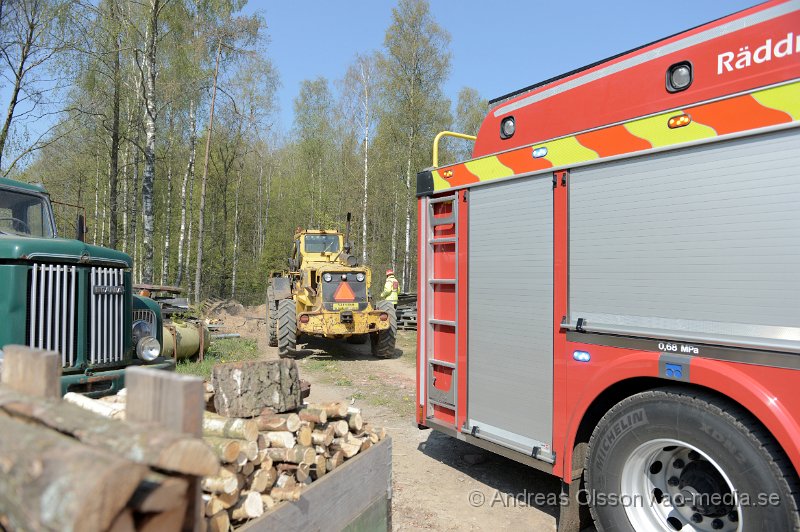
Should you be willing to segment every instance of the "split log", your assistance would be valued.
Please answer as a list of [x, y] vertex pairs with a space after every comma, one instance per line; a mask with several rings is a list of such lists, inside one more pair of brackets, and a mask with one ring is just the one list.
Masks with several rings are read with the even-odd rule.
[[270, 497], [276, 502], [283, 501], [295, 501], [299, 500], [302, 493], [302, 486], [297, 485], [290, 488], [282, 488], [276, 487], [272, 489], [270, 493]]
[[291, 488], [296, 486], [297, 482], [293, 474], [285, 471], [278, 474], [278, 477], [274, 486], [273, 489], [278, 488]]
[[253, 417], [259, 415], [266, 406], [277, 412], [285, 412], [293, 410], [301, 406], [300, 385], [297, 366], [295, 360], [283, 359], [281, 360], [263, 360], [245, 361], [214, 365], [211, 382], [214, 389], [214, 403], [217, 413], [227, 417]]
[[227, 532], [230, 528], [230, 518], [228, 512], [224, 510], [221, 510], [207, 519], [207, 532]]
[[263, 514], [264, 508], [260, 493], [254, 492], [248, 492], [243, 495], [238, 504], [234, 506], [230, 513], [231, 519], [239, 521], [259, 517]]
[[310, 424], [303, 424], [298, 430], [296, 434], [296, 438], [297, 444], [307, 447], [312, 445], [313, 442], [312, 437], [312, 429]]
[[348, 412], [348, 405], [344, 402], [331, 402], [327, 403], [310, 403], [305, 405], [306, 408], [320, 410], [324, 410], [326, 413], [328, 418], [345, 418]]
[[125, 403], [115, 403], [105, 402], [87, 397], [77, 393], [69, 392], [62, 397], [64, 401], [77, 405], [84, 409], [107, 418], [125, 420]]
[[351, 458], [360, 451], [361, 444], [358, 440], [352, 441], [349, 439], [343, 437], [334, 439], [330, 447], [333, 451], [341, 451], [345, 458]]
[[223, 511], [232, 506], [218, 497], [218, 496], [206, 494], [203, 494], [203, 500], [205, 504], [205, 514], [207, 517], [211, 517], [215, 515], [221, 511]]
[[277, 465], [276, 468], [279, 473], [285, 473], [293, 476], [299, 482], [304, 482], [309, 476], [311, 468], [309, 463], [302, 462], [298, 464], [281, 463]]
[[203, 435], [212, 436], [241, 439], [247, 441], [256, 441], [258, 434], [258, 425], [254, 420], [235, 418], [227, 418], [214, 413], [205, 412], [203, 418]]
[[246, 456], [248, 460], [253, 460], [257, 458], [259, 453], [259, 449], [258, 445], [256, 441], [248, 441], [250, 442], [245, 442], [241, 445], [240, 452]]
[[262, 493], [272, 487], [277, 479], [277, 471], [273, 468], [268, 469], [260, 469], [255, 472], [250, 482], [249, 490]]
[[147, 513], [168, 511], [185, 504], [189, 482], [184, 478], [173, 476], [168, 476], [151, 471], [137, 487], [127, 506], [141, 513]]
[[327, 460], [324, 455], [318, 454], [315, 459], [312, 470], [311, 471], [312, 477], [316, 480], [325, 475], [327, 471]]
[[327, 422], [327, 414], [325, 410], [314, 408], [302, 408], [298, 413], [301, 420], [306, 421], [323, 424]]
[[275, 414], [270, 412], [262, 412], [255, 420], [258, 426], [258, 431], [285, 431], [296, 432], [300, 425], [300, 418], [296, 413], [280, 414]]
[[335, 433], [333, 426], [329, 425], [323, 430], [314, 430], [312, 433], [312, 442], [314, 445], [329, 446], [334, 438]]
[[299, 463], [304, 462], [308, 463], [314, 460], [315, 453], [313, 448], [300, 446], [296, 446], [290, 449], [274, 448], [267, 449], [268, 456], [275, 462], [280, 462]]
[[64, 435], [0, 415], [0, 448], [2, 452], [0, 463], [0, 499], [5, 517], [3, 525], [11, 529], [88, 530], [106, 530], [122, 510], [147, 472], [146, 468], [104, 450], [83, 445]]
[[54, 402], [23, 395], [3, 388], [0, 392], [0, 408], [12, 416], [45, 426], [72, 437], [88, 445], [107, 450], [117, 456], [163, 470], [198, 476], [215, 475], [220, 465], [217, 458], [201, 439], [190, 437], [184, 434], [167, 430], [156, 430], [145, 424], [103, 418], [72, 404], [61, 401]]
[[203, 491], [210, 493], [223, 493], [232, 494], [238, 492], [239, 488], [239, 482], [237, 477], [204, 477], [201, 483]]
[[360, 432], [363, 427], [363, 420], [361, 414], [357, 412], [347, 414], [347, 422], [350, 430], [354, 432]]
[[241, 473], [244, 477], [248, 477], [254, 472], [255, 468], [255, 467], [252, 461], [248, 461], [242, 468]]
[[263, 495], [261, 496], [265, 511], [270, 509], [274, 507], [276, 503], [274, 499], [269, 495]]
[[349, 433], [349, 426], [346, 420], [335, 420], [337, 421], [332, 421], [325, 426], [320, 428], [327, 429], [328, 426], [333, 427], [335, 437], [343, 437]]
[[340, 451], [335, 451], [330, 457], [326, 459], [326, 468], [329, 473], [341, 465], [344, 461], [344, 454]]
[[209, 445], [216, 455], [222, 462], [229, 463], [236, 461], [241, 451], [241, 445], [242, 441], [240, 440], [212, 437], [207, 437], [203, 439]]
[[294, 447], [297, 443], [294, 433], [286, 431], [272, 431], [270, 432], [263, 432], [261, 433], [269, 443], [269, 448], [283, 448], [288, 449]]

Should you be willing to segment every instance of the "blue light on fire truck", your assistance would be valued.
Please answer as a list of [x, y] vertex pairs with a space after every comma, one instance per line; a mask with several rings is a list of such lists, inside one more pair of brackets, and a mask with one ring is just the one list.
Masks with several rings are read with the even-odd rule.
[[547, 155], [548, 151], [547, 147], [538, 147], [540, 148], [535, 148], [533, 151], [533, 158], [541, 158]]
[[574, 351], [573, 355], [573, 359], [576, 361], [581, 362], [589, 362], [591, 359], [590, 353], [585, 351]]

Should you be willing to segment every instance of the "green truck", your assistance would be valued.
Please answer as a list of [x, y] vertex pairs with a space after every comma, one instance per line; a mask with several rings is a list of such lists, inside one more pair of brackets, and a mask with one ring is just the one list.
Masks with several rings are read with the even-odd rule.
[[96, 396], [115, 393], [124, 387], [124, 369], [132, 365], [146, 365], [160, 369], [174, 369], [175, 361], [161, 357], [162, 319], [158, 305], [152, 300], [133, 294], [131, 274], [132, 260], [126, 253], [83, 243], [84, 217], [78, 216], [78, 239], [58, 238], [50, 196], [42, 187], [0, 177], [0, 361], [4, 346], [16, 344], [60, 352], [63, 366], [62, 393], [75, 392]]

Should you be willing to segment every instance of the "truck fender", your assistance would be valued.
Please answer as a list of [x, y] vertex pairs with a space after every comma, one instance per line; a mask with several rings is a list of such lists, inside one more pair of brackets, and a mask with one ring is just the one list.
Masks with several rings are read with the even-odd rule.
[[[690, 363], [690, 386], [698, 386], [720, 394], [737, 403], [759, 420], [776, 440], [791, 461], [796, 471], [800, 471], [800, 427], [790, 412], [793, 406], [781, 401], [763, 385], [764, 379], [757, 379], [752, 376], [753, 369], [759, 368], [763, 371], [797, 371], [788, 369], [770, 368], [692, 356]], [[568, 422], [561, 463], [557, 463], [553, 473], [563, 476], [565, 482], [570, 483], [572, 479], [568, 473], [573, 469], [572, 459], [578, 430], [591, 407], [601, 394], [613, 386], [625, 386], [626, 381], [631, 383], [632, 394], [642, 392], [642, 385], [635, 382], [648, 378], [650, 388], [680, 384], [675, 380], [658, 377], [659, 373], [658, 363], [660, 354], [653, 352], [636, 352], [604, 364], [604, 368], [586, 383], [582, 393], [572, 409], [573, 413]]]
[[291, 283], [289, 278], [285, 277], [273, 277], [271, 280], [271, 284], [273, 291], [273, 296], [275, 301], [282, 299], [287, 299], [292, 297]]

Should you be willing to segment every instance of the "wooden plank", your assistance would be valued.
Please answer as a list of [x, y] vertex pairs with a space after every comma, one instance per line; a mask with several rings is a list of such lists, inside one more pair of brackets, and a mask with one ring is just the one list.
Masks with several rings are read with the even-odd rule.
[[[386, 501], [386, 513], [390, 512], [391, 488], [391, 438], [387, 438], [363, 452], [305, 488], [297, 502], [283, 502], [263, 516], [248, 523], [238, 530], [242, 532], [256, 532], [272, 530], [342, 530], [368, 511], [373, 516], [376, 506], [380, 507], [380, 500]], [[391, 521], [388, 514], [385, 519], [377, 519], [387, 524], [387, 531]], [[350, 488], [357, 485], [357, 491]]]
[[[126, 418], [130, 421], [150, 422], [171, 430], [175, 430], [202, 438], [202, 426], [205, 403], [204, 393], [205, 389], [202, 378], [139, 367], [126, 368], [125, 377], [127, 391]], [[191, 477], [187, 491], [187, 506], [182, 530], [198, 532], [205, 528], [204, 508], [201, 497], [201, 488], [199, 479]]]
[[61, 364], [61, 356], [58, 352], [41, 350], [19, 345], [6, 345], [4, 349], [4, 357], [2, 365], [2, 375], [0, 379], [0, 383], [20, 393], [41, 398], [56, 399], [61, 396], [61, 387], [60, 380], [62, 371]]

